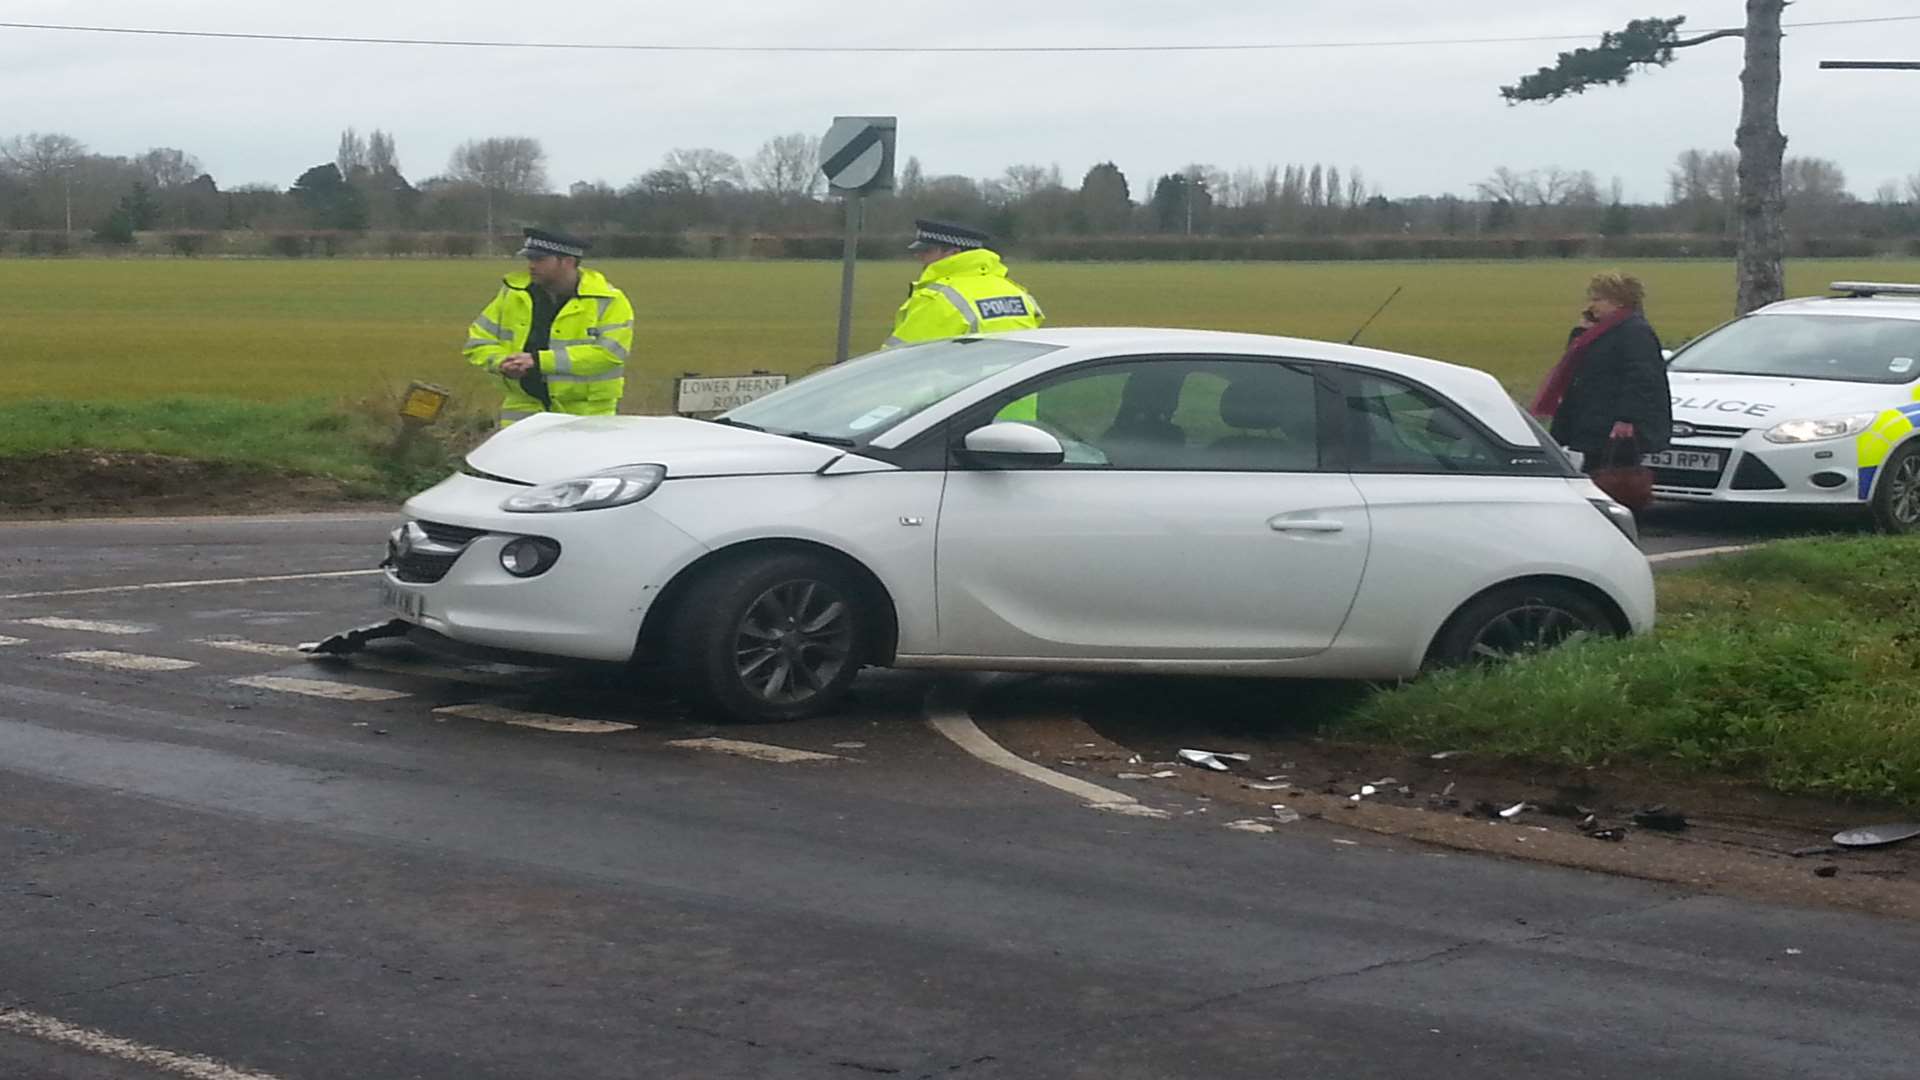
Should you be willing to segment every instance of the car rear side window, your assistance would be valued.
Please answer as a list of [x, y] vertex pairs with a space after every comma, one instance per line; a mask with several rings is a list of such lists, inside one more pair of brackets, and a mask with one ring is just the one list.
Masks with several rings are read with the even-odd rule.
[[1343, 409], [1349, 465], [1353, 471], [1486, 474], [1493, 473], [1550, 474], [1557, 472], [1550, 456], [1535, 449], [1522, 453], [1498, 444], [1453, 407], [1428, 390], [1383, 377], [1355, 372], [1348, 376]]

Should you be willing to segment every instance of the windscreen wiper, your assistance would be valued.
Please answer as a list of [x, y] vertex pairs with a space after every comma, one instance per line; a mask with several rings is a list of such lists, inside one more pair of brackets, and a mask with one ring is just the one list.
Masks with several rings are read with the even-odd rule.
[[709, 422], [759, 432], [766, 432], [765, 428], [749, 423], [726, 417], [710, 417], [705, 419]]
[[770, 433], [832, 446], [852, 448], [858, 445], [854, 439], [844, 437], [805, 431], [775, 431]]

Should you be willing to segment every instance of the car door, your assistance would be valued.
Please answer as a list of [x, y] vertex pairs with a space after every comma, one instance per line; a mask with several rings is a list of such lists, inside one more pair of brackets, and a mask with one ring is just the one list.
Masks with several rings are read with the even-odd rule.
[[[1310, 365], [1275, 360], [1166, 357], [1088, 364], [1009, 391], [956, 419], [948, 435], [954, 447], [936, 533], [936, 590], [941, 653], [957, 657], [1271, 659], [1313, 654], [1329, 647], [1351, 607], [1368, 556], [1369, 518], [1354, 483], [1344, 472], [1321, 470], [1320, 413], [1338, 405], [1331, 381]], [[1065, 462], [1045, 467], [988, 467], [970, 459], [957, 444], [1008, 404], [1036, 394], [1036, 425], [1056, 435], [1067, 450]]]

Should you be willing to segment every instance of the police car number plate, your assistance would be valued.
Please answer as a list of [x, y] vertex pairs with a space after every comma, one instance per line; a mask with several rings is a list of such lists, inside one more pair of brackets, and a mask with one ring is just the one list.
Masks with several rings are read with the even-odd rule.
[[1723, 461], [1720, 454], [1701, 451], [1670, 449], [1642, 455], [1645, 466], [1681, 470], [1719, 472]]
[[410, 621], [418, 621], [424, 616], [424, 594], [399, 587], [391, 582], [381, 582], [381, 606]]

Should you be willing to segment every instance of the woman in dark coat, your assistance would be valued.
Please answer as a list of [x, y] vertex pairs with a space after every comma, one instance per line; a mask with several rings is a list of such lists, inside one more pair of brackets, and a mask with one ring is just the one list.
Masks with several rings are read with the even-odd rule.
[[1602, 273], [1591, 279], [1581, 328], [1575, 330], [1566, 351], [1535, 400], [1534, 414], [1551, 418], [1551, 435], [1562, 445], [1582, 454], [1586, 472], [1608, 465], [1636, 465], [1641, 454], [1667, 447], [1671, 432], [1671, 399], [1661, 342], [1643, 314], [1644, 288], [1639, 279], [1621, 273]]

